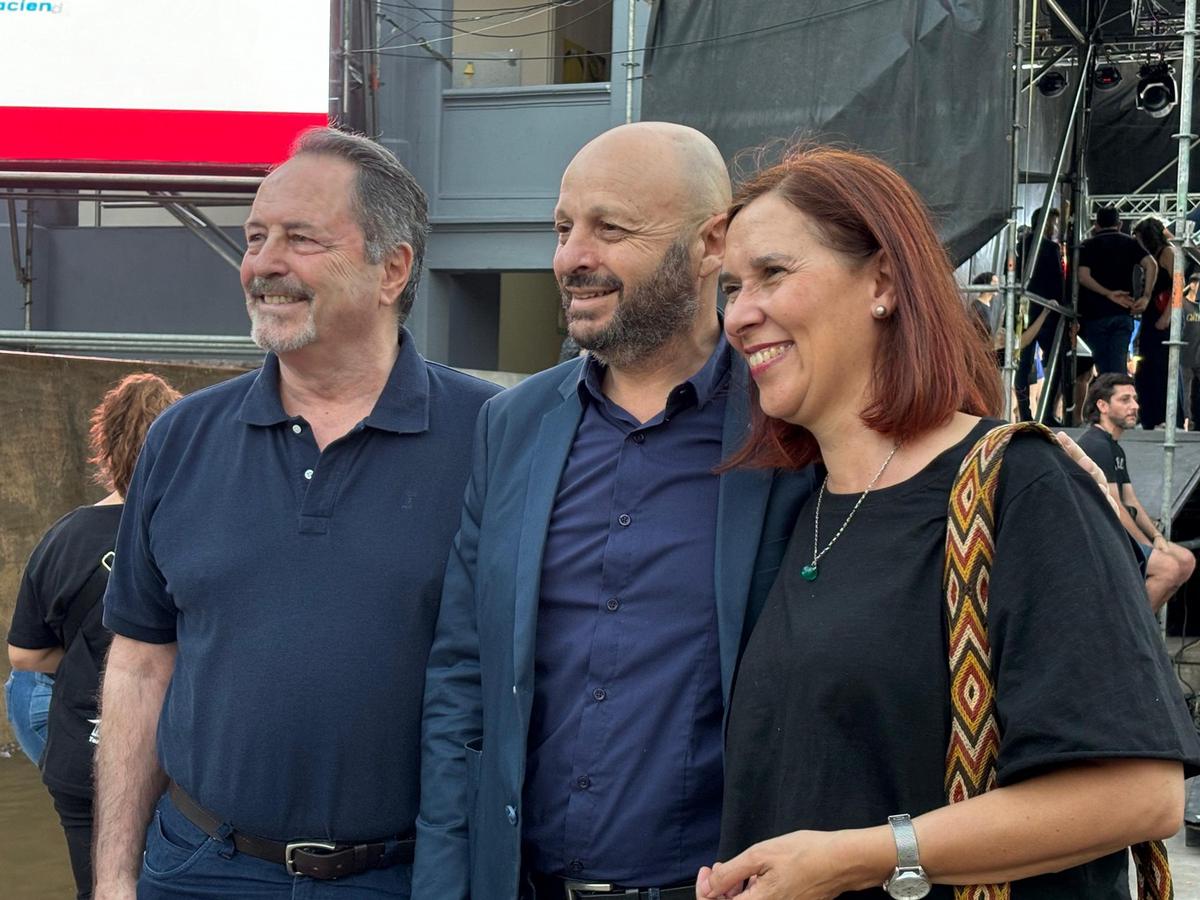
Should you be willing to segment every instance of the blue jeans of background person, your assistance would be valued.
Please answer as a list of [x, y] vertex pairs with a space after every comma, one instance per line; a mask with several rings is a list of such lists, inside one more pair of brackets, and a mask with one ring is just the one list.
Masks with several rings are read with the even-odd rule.
[[5, 686], [5, 697], [7, 716], [21, 749], [36, 765], [39, 761], [46, 742], [47, 722], [54, 681], [53, 676], [44, 673], [13, 670]]
[[1126, 314], [1080, 320], [1080, 333], [1092, 351], [1093, 361], [1098, 375], [1110, 372], [1127, 374], [1128, 352], [1133, 326], [1133, 318]]
[[[289, 875], [283, 865], [238, 853], [229, 837], [222, 840], [210, 837], [181, 814], [166, 794], [160, 800], [147, 830], [146, 847], [137, 892], [138, 900], [230, 900], [357, 900], [410, 899], [411, 865], [403, 864], [327, 881]], [[221, 833], [229, 835], [229, 827], [224, 825]]]

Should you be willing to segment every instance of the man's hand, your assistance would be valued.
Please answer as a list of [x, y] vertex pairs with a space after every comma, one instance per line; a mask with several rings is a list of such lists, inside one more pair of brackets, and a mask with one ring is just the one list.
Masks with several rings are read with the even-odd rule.
[[1056, 439], [1069, 456], [1089, 475], [1101, 490], [1114, 514], [1120, 519], [1120, 510], [1108, 487], [1107, 478], [1101, 468], [1064, 432], [1056, 432]]
[[1107, 293], [1107, 299], [1116, 304], [1128, 308], [1132, 308], [1135, 304], [1130, 292], [1114, 290]]

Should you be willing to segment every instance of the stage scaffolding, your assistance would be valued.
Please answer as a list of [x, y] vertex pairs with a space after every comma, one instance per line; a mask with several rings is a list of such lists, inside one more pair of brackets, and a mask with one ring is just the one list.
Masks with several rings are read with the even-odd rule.
[[[1003, 369], [1006, 415], [1012, 416], [1012, 393], [1015, 370], [1015, 312], [1019, 297], [1061, 311], [1036, 418], [1044, 423], [1049, 417], [1051, 399], [1060, 392], [1066, 406], [1074, 380], [1059, 371], [1068, 322], [1078, 319], [1078, 252], [1093, 211], [1103, 204], [1117, 207], [1126, 218], [1152, 214], [1174, 223], [1172, 241], [1174, 259], [1169, 346], [1166, 430], [1163, 443], [1163, 487], [1160, 519], [1164, 535], [1170, 539], [1173, 521], [1172, 485], [1178, 404], [1185, 256], [1196, 248], [1187, 213], [1200, 205], [1200, 194], [1189, 193], [1190, 151], [1200, 140], [1191, 133], [1195, 52], [1197, 0], [1186, 0], [1182, 16], [1166, 19], [1143, 4], [1131, 3], [1132, 32], [1117, 43], [1101, 44], [1101, 28], [1108, 20], [1099, 20], [1108, 4], [1089, 1], [1081, 6], [1084, 21], [1077, 21], [1054, 0], [1016, 0], [1014, 8], [1013, 87], [1013, 116], [1010, 147], [1013, 177], [1012, 202], [1007, 227], [1007, 262], [1002, 290], [1005, 304], [1005, 363]], [[1143, 185], [1145, 189], [1174, 165], [1177, 172], [1176, 192], [1087, 195], [1086, 157], [1095, 69], [1101, 51], [1106, 61], [1133, 61], [1151, 49], [1162, 51], [1167, 59], [1179, 60], [1177, 157]], [[1074, 227], [1071, 243], [1072, 250], [1069, 309], [1026, 292], [1044, 225], [1041, 215], [1033, 225], [1031, 251], [1024, 254], [1024, 272], [1017, 272], [1020, 166], [1024, 144], [1031, 139], [1032, 114], [1023, 125], [1022, 110], [1027, 94], [1048, 71], [1072, 55], [1079, 61], [1074, 101], [1040, 208], [1046, 209], [1063, 180], [1062, 169], [1069, 153], [1072, 159], [1069, 180]], [[1054, 40], [1039, 27], [1039, 7], [1068, 33], [1069, 38]], [[1074, 373], [1073, 350], [1068, 356], [1067, 373]], [[1063, 382], [1061, 392], [1048, 388], [1057, 381]], [[1026, 76], [1026, 59], [1035, 74]]]

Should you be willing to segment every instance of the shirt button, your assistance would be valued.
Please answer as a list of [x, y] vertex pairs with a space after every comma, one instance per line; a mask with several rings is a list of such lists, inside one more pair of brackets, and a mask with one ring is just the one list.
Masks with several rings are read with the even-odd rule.
[[634, 443], [641, 444], [645, 441], [645, 436], [643, 432], [636, 432], [633, 436]]
[[618, 518], [618, 522], [621, 526], [625, 527], [631, 525], [631, 517], [627, 514], [621, 514]]
[[591, 780], [588, 776], [584, 775], [577, 778], [576, 784], [580, 789], [585, 790], [589, 788], [591, 784]]
[[292, 429], [293, 433], [298, 434], [302, 433], [302, 426], [299, 424], [293, 424]]
[[578, 874], [584, 869], [583, 862], [577, 859], [573, 859], [568, 865], [568, 869], [571, 874]]
[[505, 812], [508, 823], [514, 826], [517, 824], [518, 818], [517, 812], [514, 806], [510, 805], [505, 805]]
[[606, 606], [609, 611], [615, 611], [619, 608], [620, 604], [619, 598], [609, 598], [606, 603]]
[[601, 688], [597, 688], [593, 690], [592, 695], [595, 700], [599, 702], [605, 700], [607, 695], [605, 689]]
[[304, 478], [307, 480], [311, 480], [314, 473], [314, 469], [306, 469], [304, 473]]

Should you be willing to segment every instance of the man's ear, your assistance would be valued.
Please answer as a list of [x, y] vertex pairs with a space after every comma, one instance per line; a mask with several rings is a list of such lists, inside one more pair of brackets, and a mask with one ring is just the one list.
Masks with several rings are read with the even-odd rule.
[[725, 250], [728, 217], [726, 212], [722, 212], [709, 217], [699, 228], [699, 238], [702, 242], [703, 246], [699, 272], [701, 278], [706, 278], [720, 270]]
[[406, 243], [401, 243], [386, 256], [382, 263], [384, 270], [384, 275], [381, 287], [381, 301], [386, 305], [393, 305], [409, 282], [412, 273], [413, 257], [412, 247]]

